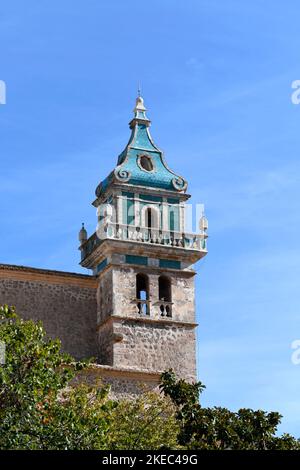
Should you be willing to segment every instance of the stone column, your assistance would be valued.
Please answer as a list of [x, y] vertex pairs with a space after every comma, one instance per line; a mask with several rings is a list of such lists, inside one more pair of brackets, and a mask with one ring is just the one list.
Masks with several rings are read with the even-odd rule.
[[169, 214], [167, 198], [165, 197], [163, 198], [162, 209], [162, 229], [166, 231], [170, 230], [169, 229]]
[[183, 233], [185, 230], [185, 204], [184, 202], [180, 202], [179, 207], [179, 232]]
[[134, 203], [135, 219], [134, 224], [136, 227], [140, 227], [141, 225], [141, 220], [140, 207], [139, 194], [135, 193], [134, 196]]
[[116, 209], [116, 223], [121, 224], [123, 223], [123, 198], [120, 190], [116, 192], [116, 202], [117, 200]]

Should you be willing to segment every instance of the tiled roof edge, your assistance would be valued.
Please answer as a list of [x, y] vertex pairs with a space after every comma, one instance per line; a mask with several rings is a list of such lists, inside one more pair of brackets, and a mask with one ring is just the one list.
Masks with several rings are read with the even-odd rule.
[[53, 270], [41, 268], [37, 268], [19, 265], [6, 264], [0, 263], [0, 270], [10, 270], [14, 271], [33, 272], [46, 274], [51, 275], [72, 276], [79, 278], [81, 278], [88, 279], [86, 278], [92, 279], [96, 277], [88, 274], [85, 274], [71, 272], [54, 270]]

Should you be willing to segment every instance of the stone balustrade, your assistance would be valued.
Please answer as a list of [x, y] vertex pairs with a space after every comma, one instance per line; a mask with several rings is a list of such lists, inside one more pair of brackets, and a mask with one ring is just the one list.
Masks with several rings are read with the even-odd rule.
[[133, 225], [129, 225], [107, 222], [100, 225], [97, 230], [87, 241], [82, 244], [81, 249], [82, 260], [86, 258], [102, 241], [109, 239], [137, 242], [147, 244], [153, 244], [179, 248], [207, 252], [207, 235], [205, 231], [201, 231], [199, 234], [173, 231], [168, 231], [146, 227], [141, 227]]
[[161, 300], [159, 302], [160, 307], [160, 311], [161, 317], [167, 317], [171, 318], [172, 316], [172, 307], [173, 303], [169, 301], [165, 301]]
[[137, 313], [140, 315], [145, 315], [149, 316], [150, 314], [150, 300], [142, 299], [135, 299], [134, 302], [136, 304], [137, 308]]

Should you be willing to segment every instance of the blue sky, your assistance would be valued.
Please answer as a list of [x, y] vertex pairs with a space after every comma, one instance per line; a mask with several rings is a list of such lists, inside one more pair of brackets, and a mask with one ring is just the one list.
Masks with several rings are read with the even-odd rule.
[[280, 430], [300, 436], [300, 367], [291, 363], [291, 341], [300, 338], [300, 300], [299, 289], [300, 267], [299, 239], [300, 221], [300, 190], [299, 135], [300, 107], [291, 103], [291, 82], [300, 78], [299, 2], [295, 0], [280, 1], [260, 0], [206, 0], [189, 1], [153, 0], [149, 2], [112, 0], [108, 2], [71, 0], [44, 2], [11, 0], [2, 2], [0, 21], [0, 78], [7, 84], [7, 104], [0, 107], [1, 177], [0, 195], [1, 262], [80, 272], [77, 235], [81, 222], [85, 221], [90, 234], [95, 228], [95, 209], [90, 205], [96, 185], [113, 167], [129, 136], [128, 122], [131, 118], [138, 83], [141, 83], [155, 142], [164, 150], [169, 165], [187, 178], [194, 203], [205, 203], [209, 224], [209, 255], [197, 267], [198, 364], [199, 378], [207, 385], [202, 404], [226, 406], [232, 409], [247, 407], [277, 410], [285, 416]]

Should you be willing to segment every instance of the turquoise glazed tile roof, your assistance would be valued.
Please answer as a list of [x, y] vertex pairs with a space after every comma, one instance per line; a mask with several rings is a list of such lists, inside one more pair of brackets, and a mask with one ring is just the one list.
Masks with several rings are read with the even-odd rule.
[[134, 110], [135, 115], [130, 123], [131, 135], [128, 143], [125, 149], [119, 156], [116, 168], [112, 171], [106, 179], [99, 184], [96, 190], [96, 196], [99, 197], [113, 181], [134, 185], [165, 189], [177, 192], [185, 192], [187, 185], [186, 181], [180, 176], [175, 174], [172, 170], [169, 169], [164, 159], [162, 151], [154, 144], [149, 131], [150, 122], [146, 115], [146, 110], [142, 98], [138, 97], [136, 101], [136, 106]]

